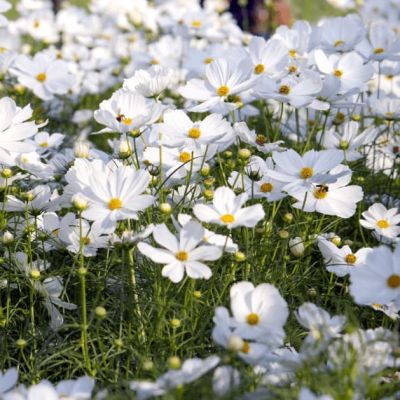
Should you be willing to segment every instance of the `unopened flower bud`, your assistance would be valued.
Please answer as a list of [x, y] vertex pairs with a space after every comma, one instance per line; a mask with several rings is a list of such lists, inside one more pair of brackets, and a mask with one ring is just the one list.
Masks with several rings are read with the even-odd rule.
[[119, 143], [119, 150], [118, 148], [119, 157], [125, 159], [123, 158], [127, 158], [132, 155], [132, 148], [129, 142], [125, 140], [124, 140]]
[[98, 318], [102, 319], [106, 317], [107, 315], [107, 311], [104, 307], [100, 306], [97, 306], [95, 309], [95, 314]]
[[289, 232], [286, 230], [282, 229], [278, 231], [278, 234], [281, 239], [288, 239], [289, 237]]
[[168, 203], [162, 203], [159, 205], [159, 209], [162, 214], [166, 215], [170, 215], [172, 212], [172, 208], [170, 204]]
[[37, 280], [40, 279], [41, 273], [39, 270], [32, 270], [30, 273], [30, 275], [33, 280]]
[[33, 200], [33, 193], [30, 191], [27, 192], [22, 194], [22, 197], [24, 200], [29, 202]]
[[238, 262], [242, 262], [246, 260], [246, 256], [245, 253], [238, 251], [234, 253], [235, 260]]
[[145, 360], [143, 363], [143, 368], [145, 371], [149, 371], [153, 369], [154, 368], [154, 364], [153, 361], [149, 360]]
[[170, 320], [170, 324], [172, 328], [176, 329], [180, 327], [181, 325], [181, 321], [178, 319], [176, 318], [174, 318]]
[[4, 232], [2, 240], [5, 245], [10, 245], [14, 240], [14, 236], [11, 232], [7, 231], [5, 232]]
[[78, 270], [78, 275], [84, 277], [82, 276], [86, 276], [88, 271], [87, 268], [83, 267], [80, 267]]
[[211, 188], [215, 182], [215, 178], [212, 177], [208, 177], [208, 178], [204, 180], [204, 184], [206, 188]]
[[293, 221], [293, 217], [294, 218], [292, 213], [286, 213], [283, 218], [285, 222], [289, 223], [289, 224]]
[[352, 241], [353, 240], [348, 239], [347, 238], [344, 242], [344, 245], [351, 246], [355, 243]]
[[214, 192], [212, 190], [208, 189], [203, 192], [203, 196], [207, 199], [205, 200], [212, 200], [213, 198]]
[[12, 175], [12, 170], [9, 168], [5, 168], [1, 170], [1, 177], [5, 179], [7, 179], [11, 177]]
[[197, 290], [193, 292], [193, 296], [197, 299], [199, 299], [203, 296], [202, 295], [201, 291]]
[[122, 340], [123, 339], [118, 338], [114, 340], [114, 343], [117, 348], [122, 348], [124, 344]]
[[132, 131], [129, 133], [132, 138], [137, 138], [141, 136], [142, 132], [139, 130], [136, 130]]
[[238, 153], [238, 157], [243, 160], [246, 160], [250, 158], [252, 153], [251, 152], [249, 149], [243, 148], [244, 149], [240, 149]]
[[181, 362], [180, 358], [176, 356], [171, 356], [173, 357], [168, 358], [167, 362], [168, 366], [168, 368], [173, 369], [179, 369], [181, 366]]
[[20, 338], [16, 340], [16, 345], [19, 349], [23, 349], [27, 344], [26, 340], [25, 340], [21, 338]]
[[289, 240], [289, 247], [290, 251], [295, 257], [299, 257], [303, 255], [305, 249], [303, 240], [299, 237], [296, 237]]
[[90, 148], [89, 143], [79, 140], [81, 141], [77, 141], [74, 146], [74, 153], [75, 157], [80, 158], [89, 158]]
[[331, 242], [337, 246], [339, 246], [341, 242], [341, 238], [338, 236], [334, 236], [331, 238]]
[[79, 195], [74, 195], [72, 198], [72, 203], [75, 208], [80, 211], [82, 211], [88, 208], [88, 200], [83, 197]]
[[235, 335], [231, 335], [228, 341], [228, 346], [227, 346], [230, 351], [238, 352], [239, 351], [243, 348], [243, 343], [244, 345], [243, 339], [239, 336]]
[[224, 158], [228, 159], [232, 157], [233, 155], [234, 154], [230, 151], [225, 151], [223, 154]]
[[316, 297], [317, 295], [317, 291], [313, 286], [311, 289], [310, 287], [307, 291], [307, 294], [311, 297]]
[[205, 177], [209, 175], [210, 171], [210, 167], [206, 162], [201, 169], [200, 171], [201, 175], [201, 176]]

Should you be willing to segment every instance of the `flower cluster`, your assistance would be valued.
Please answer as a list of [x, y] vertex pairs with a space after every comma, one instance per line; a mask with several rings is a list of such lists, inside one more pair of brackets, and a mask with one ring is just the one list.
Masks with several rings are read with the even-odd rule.
[[340, 8], [353, 10], [346, 15], [321, 19], [317, 24], [299, 20], [291, 26], [278, 26], [268, 40], [241, 30], [236, 23], [225, 0], [91, 0], [84, 9], [66, 4], [54, 15], [51, 0], [18, 0], [15, 20], [8, 19], [9, 1], [0, 0], [0, 372], [0, 399], [115, 398], [245, 398], [353, 399], [398, 397], [399, 358], [396, 332], [400, 307], [400, 34], [400, 5], [394, 0], [329, 1]]

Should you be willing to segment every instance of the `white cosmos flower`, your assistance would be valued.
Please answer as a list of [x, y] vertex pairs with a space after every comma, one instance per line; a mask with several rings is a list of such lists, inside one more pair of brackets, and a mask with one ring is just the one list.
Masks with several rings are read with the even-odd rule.
[[49, 134], [48, 132], [38, 132], [34, 137], [32, 142], [36, 145], [36, 149], [39, 153], [43, 153], [51, 151], [56, 149], [60, 147], [65, 137], [65, 135], [58, 133]]
[[400, 38], [398, 34], [393, 30], [391, 26], [384, 21], [374, 21], [371, 25], [369, 35], [370, 46], [368, 46], [370, 60], [371, 59], [378, 61], [389, 60], [400, 60]]
[[231, 126], [228, 121], [218, 114], [210, 114], [200, 121], [192, 121], [188, 115], [183, 110], [172, 110], [164, 113], [163, 118], [163, 123], [159, 124], [158, 127], [159, 132], [162, 136], [162, 143], [171, 147], [186, 145], [203, 144], [214, 144], [224, 139], [224, 137], [231, 132]]
[[286, 67], [289, 62], [289, 55], [286, 47], [280, 40], [274, 39], [266, 41], [265, 38], [254, 36], [251, 41], [248, 47], [249, 54], [253, 65], [253, 73], [256, 75], [265, 75], [274, 78], [282, 76]]
[[190, 221], [183, 226], [179, 234], [179, 239], [169, 231], [165, 224], [157, 225], [153, 231], [153, 237], [157, 244], [161, 245], [163, 249], [153, 247], [146, 243], [142, 242], [138, 243], [138, 249], [155, 263], [166, 264], [162, 271], [162, 276], [167, 277], [174, 283], [180, 282], [183, 279], [185, 271], [190, 278], [197, 279], [209, 279], [212, 275], [211, 269], [201, 261], [214, 261], [221, 257], [222, 253], [222, 249], [216, 246], [202, 245], [198, 246], [204, 241], [205, 230], [197, 221]]
[[329, 104], [321, 101], [317, 100], [317, 96], [323, 88], [323, 84], [320, 75], [316, 72], [307, 70], [298, 77], [289, 76], [278, 82], [269, 78], [262, 77], [254, 88], [253, 91], [256, 97], [266, 99], [273, 99], [283, 103], [288, 104], [296, 108], [308, 107], [320, 110], [325, 110], [329, 109]]
[[374, 230], [377, 236], [389, 239], [395, 239], [400, 233], [400, 213], [398, 212], [398, 208], [394, 207], [395, 208], [387, 209], [382, 203], [376, 203], [368, 208], [368, 210], [362, 213], [363, 219], [360, 220], [360, 223], [364, 228]]
[[85, 220], [79, 221], [73, 213], [68, 213], [60, 220], [57, 232], [57, 236], [66, 246], [67, 250], [77, 254], [82, 250], [82, 254], [86, 257], [92, 257], [96, 255], [99, 248], [106, 248], [109, 242], [109, 237], [102, 234], [102, 232], [98, 230], [96, 226], [91, 227], [89, 223]]
[[[43, 211], [53, 211], [58, 209], [61, 200], [57, 190], [52, 191], [48, 185], [39, 185], [34, 188], [30, 190], [25, 193], [25, 202], [12, 195], [7, 195], [5, 210], [15, 212], [23, 212], [27, 210], [33, 214], [37, 214]], [[0, 203], [0, 207], [2, 207], [4, 203]]]
[[33, 136], [38, 132], [38, 127], [34, 121], [28, 121], [32, 116], [32, 110], [29, 104], [23, 108], [18, 107], [13, 99], [8, 97], [0, 98], [0, 158], [5, 160], [6, 156], [2, 157], [1, 155], [4, 150], [8, 152], [15, 152], [19, 153], [24, 152], [30, 152], [35, 150], [35, 146], [26, 142], [22, 141]]
[[328, 312], [312, 303], [308, 302], [298, 308], [296, 315], [298, 322], [304, 327], [310, 331], [303, 344], [311, 344], [315, 342], [321, 342], [319, 341], [327, 342], [333, 338], [339, 337], [342, 330], [343, 330], [346, 323], [346, 317], [342, 315], [331, 317]]
[[16, 384], [18, 380], [18, 373], [16, 368], [11, 368], [9, 369], [3, 373], [0, 370], [0, 395], [4, 395], [4, 394], [12, 389]]
[[397, 245], [393, 253], [389, 246], [383, 245], [374, 249], [368, 255], [366, 259], [366, 265], [361, 268], [355, 268], [350, 275], [351, 279], [350, 292], [357, 304], [366, 304], [368, 305], [376, 303], [386, 305], [392, 302], [398, 307], [400, 307], [400, 245]]
[[193, 209], [193, 211], [196, 217], [203, 222], [212, 223], [228, 227], [230, 229], [241, 226], [250, 227], [254, 227], [258, 222], [264, 218], [265, 214], [262, 205], [258, 204], [243, 208], [242, 207], [246, 202], [248, 198], [248, 193], [243, 193], [237, 196], [235, 194], [229, 187], [220, 187], [214, 191], [213, 205], [201, 204], [196, 204]]
[[231, 110], [237, 107], [233, 97], [238, 95], [254, 86], [255, 80], [252, 76], [252, 70], [250, 60], [244, 59], [235, 65], [230, 65], [226, 59], [219, 58], [214, 60], [209, 64], [205, 68], [206, 80], [196, 79], [192, 79], [184, 86], [179, 89], [179, 92], [184, 98], [201, 102], [200, 104], [189, 108], [189, 111], [198, 112], [204, 112], [212, 109], [216, 106], [227, 101], [227, 111]]
[[322, 183], [313, 186], [305, 193], [301, 188], [296, 192], [290, 194], [298, 201], [292, 206], [307, 212], [318, 212], [327, 215], [337, 216], [343, 218], [350, 218], [356, 212], [356, 204], [363, 199], [363, 191], [360, 186], [352, 185], [347, 186], [350, 183], [352, 174], [349, 168], [340, 164], [331, 171], [333, 176], [344, 173], [333, 183], [325, 184], [323, 180], [319, 181]]
[[233, 171], [231, 175], [228, 180], [228, 182], [232, 188], [238, 189], [245, 192], [252, 198], [264, 198], [268, 200], [266, 201], [273, 202], [279, 200], [287, 196], [285, 192], [282, 192], [283, 185], [281, 182], [275, 181], [267, 175], [261, 176], [259, 180], [252, 180], [249, 176]]
[[312, 31], [310, 24], [306, 21], [296, 21], [290, 29], [287, 25], [283, 25], [277, 28], [275, 33], [272, 38], [278, 39], [283, 42], [287, 49], [289, 56], [294, 59], [305, 56], [307, 52], [309, 47], [310, 35]]
[[83, 400], [88, 400], [92, 398], [92, 392], [95, 385], [95, 380], [87, 376], [83, 376], [75, 380], [66, 380], [59, 382], [56, 386], [56, 390], [58, 395], [60, 399]]
[[288, 316], [288, 308], [286, 303], [278, 291], [273, 285], [267, 284], [261, 284], [255, 287], [252, 283], [243, 281], [232, 286], [230, 291], [231, 309], [233, 316], [231, 321], [231, 325], [234, 329], [234, 334], [248, 340], [254, 340], [274, 346], [279, 346], [283, 341], [285, 334], [283, 328]]
[[343, 151], [345, 160], [350, 161], [354, 161], [362, 158], [362, 154], [359, 151], [360, 147], [367, 145], [371, 145], [379, 134], [379, 129], [373, 126], [366, 129], [360, 134], [358, 134], [360, 127], [359, 123], [354, 121], [348, 121], [341, 125], [337, 130], [333, 127], [325, 132], [321, 142], [324, 147], [328, 149], [337, 149]]
[[323, 239], [318, 239], [318, 246], [324, 258], [324, 261], [327, 267], [327, 270], [335, 274], [340, 277], [347, 275], [356, 267], [361, 267], [365, 264], [365, 260], [371, 249], [369, 248], [363, 248], [354, 253], [348, 245], [346, 245], [340, 248], [334, 244], [329, 240]]
[[156, 65], [146, 70], [137, 70], [132, 77], [124, 81], [123, 87], [128, 89], [132, 92], [141, 94], [142, 96], [149, 97], [157, 96], [165, 90], [171, 88], [177, 84], [177, 74], [174, 70], [157, 65]]
[[336, 176], [327, 173], [341, 163], [343, 159], [343, 155], [341, 151], [335, 150], [331, 150], [319, 151], [311, 150], [303, 154], [302, 156], [292, 149], [282, 152], [274, 152], [272, 156], [274, 162], [276, 166], [274, 170], [267, 171], [268, 175], [275, 180], [286, 183], [283, 189], [290, 194], [301, 190], [306, 191], [313, 187], [313, 184], [318, 184], [322, 182], [331, 183], [335, 182], [339, 176], [344, 175], [343, 173]]
[[[239, 335], [234, 333], [234, 328], [232, 325], [232, 318], [230, 315], [228, 310], [224, 307], [217, 307], [213, 318], [214, 326], [212, 333], [212, 337], [215, 342], [226, 349], [235, 353], [248, 364], [253, 365], [259, 365], [266, 356], [270, 354], [270, 348], [267, 344], [253, 341], [245, 340]], [[272, 338], [273, 343], [276, 338]]]
[[353, 14], [342, 17], [338, 17], [325, 19], [317, 29], [317, 33], [321, 46], [326, 50], [330, 52], [347, 52], [353, 50], [356, 45], [362, 40], [365, 34], [365, 27], [360, 17], [354, 14]]
[[339, 79], [341, 84], [340, 89], [340, 93], [342, 93], [356, 88], [357, 89], [363, 88], [368, 81], [373, 77], [374, 70], [371, 64], [365, 64], [364, 60], [360, 55], [355, 52], [352, 52], [341, 55], [333, 54], [328, 56], [321, 50], [316, 50], [315, 57], [316, 65], [321, 72], [328, 75], [332, 75]]
[[217, 366], [220, 362], [220, 357], [213, 355], [204, 359], [196, 358], [188, 359], [184, 361], [181, 368], [177, 370], [169, 370], [158, 378], [155, 382], [147, 381], [134, 381], [130, 382], [130, 388], [135, 391], [138, 399], [143, 400], [164, 394], [168, 391], [178, 386], [193, 382], [195, 381]]
[[[144, 170], [136, 170], [132, 167], [120, 165], [116, 166], [112, 160], [107, 164], [98, 165], [100, 168], [91, 172], [87, 178], [87, 185], [84, 185], [78, 192], [88, 199], [90, 205], [82, 213], [83, 217], [94, 222], [93, 226], [100, 232], [109, 233], [113, 231], [117, 222], [121, 220], [138, 218], [138, 212], [142, 211], [154, 203], [154, 196], [143, 194], [147, 189], [150, 182], [150, 174]], [[76, 173], [85, 175], [89, 173], [87, 170], [79, 168]]]
[[49, 53], [39, 52], [34, 55], [33, 58], [23, 55], [18, 56], [13, 65], [12, 71], [17, 77], [20, 83], [24, 86], [32, 90], [34, 94], [43, 100], [51, 100], [56, 95], [65, 95], [72, 87], [75, 81], [73, 75], [69, 72], [68, 65], [65, 61], [59, 60]]
[[275, 142], [268, 142], [267, 136], [260, 134], [256, 134], [255, 130], [250, 130], [246, 122], [238, 122], [234, 124], [233, 128], [236, 135], [244, 142], [251, 145], [256, 147], [258, 151], [265, 153], [270, 153], [274, 151], [283, 151], [283, 147], [282, 149], [281, 146], [284, 142], [280, 140]]
[[94, 112], [94, 118], [99, 124], [107, 126], [99, 132], [116, 132], [125, 133], [142, 128], [144, 125], [152, 123], [158, 118], [161, 113], [162, 107], [153, 101], [147, 99], [139, 93], [135, 93], [125, 89], [120, 89], [113, 93], [110, 99], [100, 102], [100, 109]]

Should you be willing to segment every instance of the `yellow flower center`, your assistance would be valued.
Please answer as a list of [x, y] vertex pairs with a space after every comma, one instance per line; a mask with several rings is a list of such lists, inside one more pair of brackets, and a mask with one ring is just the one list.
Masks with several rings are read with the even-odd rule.
[[247, 315], [246, 320], [249, 325], [258, 325], [260, 321], [260, 318], [258, 314], [254, 313], [251, 313]]
[[307, 179], [313, 176], [313, 168], [309, 167], [305, 167], [301, 169], [300, 173], [300, 177], [303, 179]]
[[109, 209], [113, 211], [113, 210], [120, 209], [122, 207], [122, 203], [121, 199], [117, 198], [112, 198], [108, 203], [108, 205]]
[[289, 95], [291, 90], [290, 87], [291, 86], [285, 85], [281, 85], [279, 89], [279, 93], [285, 95]]
[[374, 50], [374, 54], [382, 54], [384, 52], [384, 48], [375, 48]]
[[337, 40], [334, 45], [334, 47], [338, 47], [343, 45], [346, 43], [342, 40]]
[[52, 232], [54, 236], [58, 237], [59, 235], [59, 229], [56, 229]]
[[298, 69], [296, 65], [290, 65], [288, 71], [289, 69], [289, 73], [293, 73], [297, 72]]
[[208, 64], [207, 65], [213, 62], [215, 60], [211, 57], [207, 57], [204, 61], [204, 64]]
[[319, 185], [321, 186], [314, 190], [314, 197], [317, 199], [323, 199], [327, 197], [328, 191], [328, 186], [324, 185]]
[[83, 238], [82, 239], [82, 244], [85, 246], [89, 245], [91, 242], [89, 237], [85, 237]]
[[295, 58], [297, 54], [297, 51], [295, 50], [289, 50], [289, 53], [290, 57]]
[[175, 256], [177, 260], [178, 260], [182, 262], [184, 262], [188, 260], [189, 254], [185, 251], [178, 251]]
[[224, 96], [228, 95], [229, 91], [230, 91], [229, 87], [228, 87], [224, 85], [222, 86], [217, 89], [217, 93], [220, 97], [224, 97]]
[[158, 60], [153, 58], [150, 62], [150, 64], [154, 65], [158, 65], [159, 63], [159, 61]]
[[260, 187], [260, 191], [264, 193], [268, 193], [272, 191], [273, 189], [273, 185], [270, 183], [262, 183]]
[[7, 49], [5, 47], [1, 47], [0, 45], [0, 54], [3, 53], [5, 53]]
[[224, 214], [226, 215], [222, 215], [220, 218], [221, 221], [226, 224], [230, 224], [234, 222], [235, 220], [235, 219], [234, 215], [230, 214]]
[[39, 146], [43, 148], [47, 148], [48, 146], [48, 142], [45, 141], [45, 142], [40, 143]]
[[200, 28], [202, 26], [202, 22], [199, 20], [193, 20], [192, 23], [192, 27], [195, 28]]
[[188, 137], [189, 137], [193, 139], [198, 139], [201, 135], [201, 130], [198, 128], [194, 127], [190, 129], [189, 129], [188, 133]]
[[256, 136], [256, 140], [255, 140], [257, 144], [258, 145], [263, 146], [267, 142], [267, 138], [263, 135], [260, 134]]
[[263, 64], [257, 64], [254, 69], [254, 73], [256, 74], [260, 74], [264, 72], [265, 70], [265, 68]]
[[182, 152], [179, 156], [179, 160], [183, 163], [190, 161], [192, 157], [191, 158], [191, 154], [188, 152]]
[[242, 344], [241, 352], [245, 353], [245, 354], [249, 353], [250, 349], [251, 349], [250, 346], [249, 342], [245, 341], [243, 341], [243, 346]]
[[354, 264], [356, 262], [357, 258], [354, 254], [349, 254], [347, 255], [346, 255], [345, 259], [346, 263], [350, 264]]
[[382, 229], [385, 229], [389, 227], [390, 225], [388, 221], [384, 219], [377, 221], [377, 226]]
[[123, 117], [121, 121], [124, 125], [131, 125], [133, 121], [132, 118], [129, 118]]
[[346, 140], [341, 140], [339, 144], [339, 147], [343, 150], [347, 150], [349, 147], [349, 142]]
[[343, 74], [343, 71], [339, 70], [340, 69], [335, 69], [333, 73], [336, 77], [341, 78]]
[[36, 79], [40, 82], [44, 82], [47, 78], [46, 74], [44, 73], [39, 73], [36, 77]]
[[387, 284], [390, 288], [395, 289], [400, 287], [400, 275], [396, 274], [392, 274], [387, 280]]
[[39, 20], [35, 20], [33, 25], [36, 29], [40, 27], [41, 24]]

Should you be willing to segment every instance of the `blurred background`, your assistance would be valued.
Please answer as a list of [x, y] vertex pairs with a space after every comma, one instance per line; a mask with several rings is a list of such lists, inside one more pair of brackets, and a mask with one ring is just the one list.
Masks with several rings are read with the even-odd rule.
[[[230, 10], [237, 20], [241, 27], [254, 33], [263, 34], [273, 31], [275, 27], [281, 24], [291, 24], [294, 20], [303, 19], [314, 22], [325, 16], [331, 16], [340, 15], [340, 10], [332, 6], [325, 0], [230, 0]], [[67, 3], [78, 6], [87, 7], [90, 0], [52, 0], [56, 8], [63, 3]], [[14, 18], [18, 15], [14, 7], [18, 4], [18, 0], [9, 0], [14, 6], [8, 14], [9, 18]], [[136, 0], [125, 0], [134, 2]]]

